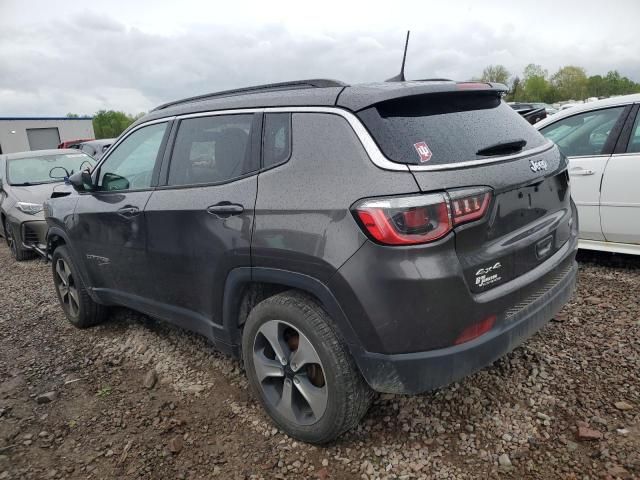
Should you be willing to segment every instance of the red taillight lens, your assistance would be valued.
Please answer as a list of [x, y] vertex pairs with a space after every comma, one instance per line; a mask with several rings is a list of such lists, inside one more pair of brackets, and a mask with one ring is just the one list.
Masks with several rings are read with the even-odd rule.
[[452, 225], [447, 198], [444, 194], [431, 194], [427, 195], [397, 198], [390, 198], [366, 200], [356, 205], [355, 211], [360, 221], [370, 235], [379, 242], [390, 245], [409, 245], [429, 242], [441, 238], [451, 230]]
[[454, 345], [458, 345], [472, 340], [488, 332], [494, 326], [496, 319], [496, 315], [490, 315], [490, 316], [477, 323], [471, 325], [463, 330], [461, 334], [458, 336], [454, 342]]
[[410, 245], [430, 242], [441, 238], [450, 232], [455, 225], [481, 218], [487, 211], [491, 196], [490, 190], [485, 188], [475, 188], [456, 191], [451, 194], [438, 193], [405, 197], [393, 197], [365, 200], [354, 205], [354, 212], [367, 233], [378, 242], [389, 245]]
[[488, 208], [491, 196], [491, 192], [483, 189], [476, 193], [458, 192], [450, 194], [451, 208], [452, 216], [454, 225], [476, 220], [483, 217]]

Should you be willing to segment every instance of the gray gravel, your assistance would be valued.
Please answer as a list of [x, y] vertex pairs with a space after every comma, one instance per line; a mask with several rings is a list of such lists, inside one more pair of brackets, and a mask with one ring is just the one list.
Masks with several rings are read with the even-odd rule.
[[14, 264], [3, 244], [0, 253], [0, 478], [299, 478], [365, 479], [402, 478], [636, 478], [640, 473], [640, 258], [596, 254], [582, 254], [578, 292], [572, 302], [541, 332], [506, 357], [464, 381], [430, 394], [415, 396], [381, 395], [358, 428], [324, 449], [294, 441], [277, 430], [249, 394], [241, 365], [219, 354], [200, 337], [125, 310], [114, 311], [108, 324], [83, 332], [68, 325], [57, 304], [51, 286], [49, 266], [37, 261]]

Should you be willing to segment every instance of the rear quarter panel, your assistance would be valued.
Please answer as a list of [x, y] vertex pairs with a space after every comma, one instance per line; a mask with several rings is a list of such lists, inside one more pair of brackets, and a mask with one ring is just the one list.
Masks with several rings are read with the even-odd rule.
[[347, 121], [339, 115], [324, 113], [293, 113], [292, 154], [288, 162], [260, 174], [255, 216], [255, 227], [252, 245], [252, 265], [259, 267], [270, 267], [306, 274], [326, 282], [341, 265], [362, 246], [366, 238], [350, 212], [350, 206], [359, 199], [366, 197], [418, 192], [418, 187], [410, 172], [393, 172], [380, 169], [373, 164]]

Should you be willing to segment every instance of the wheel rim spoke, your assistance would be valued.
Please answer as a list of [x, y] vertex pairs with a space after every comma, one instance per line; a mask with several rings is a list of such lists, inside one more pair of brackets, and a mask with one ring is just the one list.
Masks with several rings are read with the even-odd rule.
[[293, 411], [293, 388], [292, 383], [290, 379], [286, 379], [283, 384], [282, 396], [281, 396], [276, 408], [286, 417], [293, 420], [296, 420], [295, 415]]
[[315, 417], [318, 419], [322, 416], [326, 409], [328, 398], [327, 390], [326, 386], [321, 387], [317, 387], [311, 383], [310, 379], [305, 375], [297, 375], [294, 380], [294, 385], [308, 403]]
[[61, 297], [64, 303], [66, 303], [66, 300], [65, 300], [69, 292], [69, 290], [67, 286], [61, 283], [61, 284], [58, 285], [58, 289]]
[[68, 284], [68, 276], [66, 271], [65, 270], [65, 266], [63, 261], [59, 260], [57, 263], [56, 268], [56, 272], [59, 278], [63, 285], [67, 286]]
[[253, 356], [256, 373], [259, 381], [261, 382], [268, 378], [280, 377], [284, 377], [284, 372], [281, 364], [278, 360], [270, 359], [265, 356], [263, 351], [258, 352], [254, 352]]
[[77, 307], [79, 304], [79, 299], [77, 289], [73, 287], [68, 287], [69, 294], [70, 298], [70, 304], [72, 300], [73, 302]]
[[283, 345], [281, 338], [281, 332], [280, 323], [276, 321], [271, 321], [264, 324], [259, 330], [259, 331], [270, 344], [277, 358], [282, 365], [286, 365], [289, 356], [288, 352], [285, 354], [285, 348], [289, 349]]
[[291, 354], [290, 361], [292, 370], [299, 371], [304, 365], [313, 364], [322, 364], [315, 350], [306, 337], [300, 334], [298, 341], [298, 348]]

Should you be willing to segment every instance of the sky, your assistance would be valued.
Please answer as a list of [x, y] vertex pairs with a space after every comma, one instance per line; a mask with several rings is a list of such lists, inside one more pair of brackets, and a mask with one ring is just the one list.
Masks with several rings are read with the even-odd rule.
[[440, 77], [465, 80], [480, 76], [485, 65], [503, 63], [512, 74], [520, 74], [528, 63], [538, 63], [552, 73], [563, 65], [583, 66], [590, 76], [613, 70], [640, 82], [640, 42], [637, 37], [640, 0], [546, 0], [400, 1], [279, 1], [105, 0], [98, 2], [66, 0], [0, 0], [0, 116], [92, 114], [101, 109], [114, 109], [133, 114], [147, 111], [163, 102], [219, 90], [280, 81], [309, 78], [334, 78], [350, 83], [379, 81], [398, 74], [406, 30], [411, 30], [405, 77], [412, 79]]

